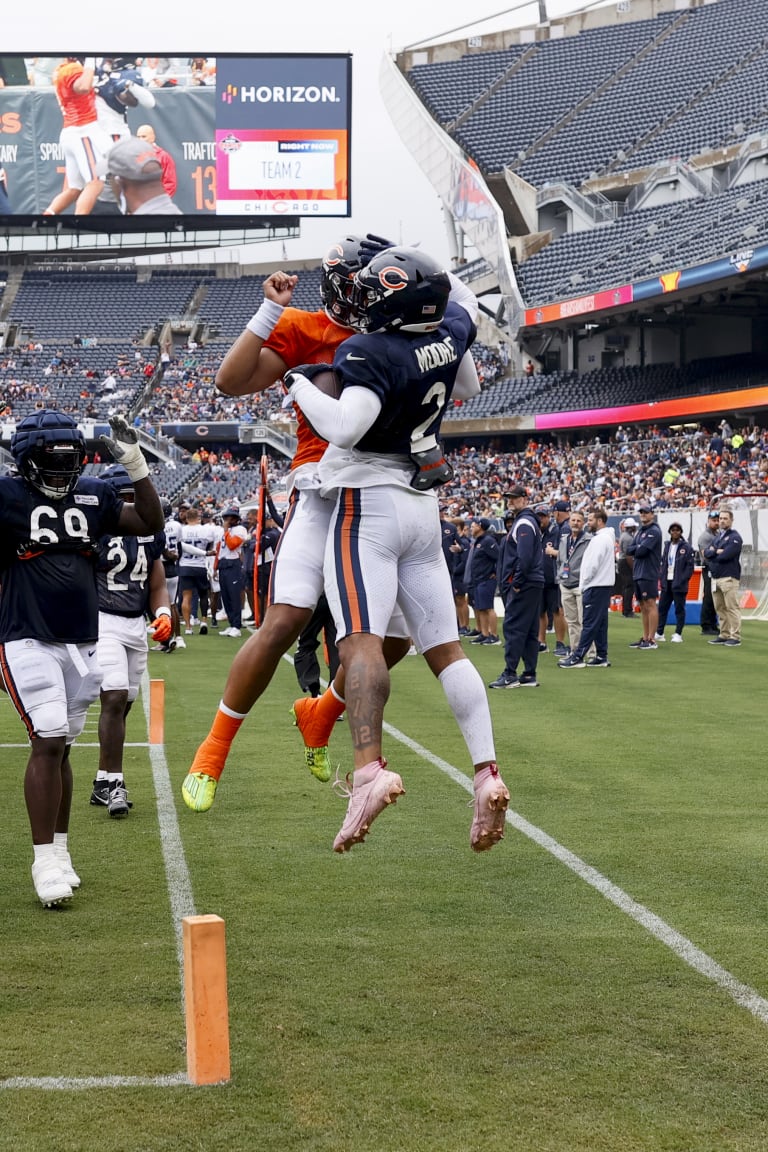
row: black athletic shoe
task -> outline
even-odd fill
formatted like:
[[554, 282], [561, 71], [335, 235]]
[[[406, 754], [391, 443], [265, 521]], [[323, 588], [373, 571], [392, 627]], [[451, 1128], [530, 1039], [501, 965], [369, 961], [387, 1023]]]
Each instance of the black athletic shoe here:
[[109, 784], [107, 779], [102, 780], [94, 780], [92, 792], [89, 801], [91, 805], [100, 806], [107, 806], [109, 802]]

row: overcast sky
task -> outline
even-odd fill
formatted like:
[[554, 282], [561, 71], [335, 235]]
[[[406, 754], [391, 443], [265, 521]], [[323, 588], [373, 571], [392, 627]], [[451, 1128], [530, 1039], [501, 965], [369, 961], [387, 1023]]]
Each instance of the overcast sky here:
[[[403, 243], [420, 241], [423, 248], [444, 261], [450, 256], [440, 201], [399, 138], [380, 99], [378, 78], [381, 55], [421, 43], [456, 39], [512, 27], [531, 27], [538, 23], [539, 2], [515, 0], [505, 8], [495, 0], [440, 0], [436, 4], [415, 0], [380, 0], [376, 3], [311, 0], [227, 5], [227, 14], [206, 0], [185, 0], [182, 6], [150, 0], [134, 0], [127, 6], [86, 1], [75, 9], [57, 0], [39, 0], [32, 21], [16, 17], [3, 22], [3, 52], [29, 55], [118, 50], [175, 55], [224, 53], [351, 52], [353, 59], [352, 219], [302, 221], [300, 239], [286, 241], [287, 260], [319, 257], [334, 237], [344, 233], [373, 231]], [[545, 0], [550, 19], [588, 7], [600, 6], [608, 0]], [[282, 244], [258, 244], [253, 261], [280, 260]]]

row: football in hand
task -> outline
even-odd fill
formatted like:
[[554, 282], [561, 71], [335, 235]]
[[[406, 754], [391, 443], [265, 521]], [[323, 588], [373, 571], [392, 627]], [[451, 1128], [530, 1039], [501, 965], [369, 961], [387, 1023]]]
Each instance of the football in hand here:
[[311, 381], [322, 393], [336, 399], [340, 398], [341, 392], [341, 388], [339, 378], [334, 370], [326, 370], [312, 376]]

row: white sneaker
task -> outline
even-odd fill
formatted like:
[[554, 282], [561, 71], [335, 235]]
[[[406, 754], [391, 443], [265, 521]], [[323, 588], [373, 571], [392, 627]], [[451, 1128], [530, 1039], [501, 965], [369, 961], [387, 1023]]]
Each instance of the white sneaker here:
[[182, 636], [178, 636], [175, 641], [175, 649], [177, 650], [187, 648], [186, 643]]
[[189, 628], [185, 627], [184, 634], [187, 635], [191, 635], [193, 634], [193, 630], [190, 626]]
[[222, 608], [218, 611], [215, 618], [219, 621], [226, 619], [227, 615], [226, 610]]
[[74, 870], [69, 852], [66, 848], [56, 845], [54, 848], [54, 855], [59, 865], [65, 881], [69, 884], [73, 891], [81, 886], [80, 876]]
[[252, 619], [252, 612], [249, 605], [246, 603], [243, 608], [242, 613], [242, 617], [244, 621]]
[[674, 633], [671, 638], [672, 643], [682, 643], [683, 639], [682, 635], [678, 634], [679, 633]]
[[231, 627], [228, 631], [228, 634], [230, 637], [237, 638], [241, 636], [241, 629], [235, 627]]
[[654, 637], [655, 642], [658, 643], [666, 642], [666, 637], [662, 634], [656, 633]]
[[71, 899], [73, 895], [72, 887], [65, 878], [58, 859], [53, 855], [43, 859], [37, 860], [32, 864], [32, 877], [37, 895], [44, 907], [53, 907]]
[[223, 630], [219, 631], [220, 636], [224, 636], [229, 637], [232, 633], [232, 629], [228, 628]]

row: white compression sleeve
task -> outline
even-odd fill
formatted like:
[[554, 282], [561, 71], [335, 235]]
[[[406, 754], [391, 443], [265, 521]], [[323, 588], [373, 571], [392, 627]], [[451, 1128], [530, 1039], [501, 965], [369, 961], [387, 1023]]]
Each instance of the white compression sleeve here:
[[470, 755], [473, 765], [496, 760], [491, 717], [488, 699], [482, 678], [472, 662], [467, 657], [449, 664], [440, 674], [439, 679], [452, 712], [460, 729]]
[[449, 300], [462, 306], [470, 315], [473, 321], [476, 322], [479, 314], [479, 303], [477, 298], [473, 291], [458, 277], [454, 273], [448, 273], [451, 286]]
[[480, 394], [481, 387], [475, 362], [469, 350], [464, 355], [461, 361], [452, 393], [452, 398], [464, 400]]
[[352, 448], [371, 426], [381, 410], [381, 402], [374, 392], [361, 386], [353, 386], [344, 390], [338, 400], [324, 394], [307, 379], [296, 380], [291, 390], [291, 396], [300, 407], [318, 435], [337, 447]]

